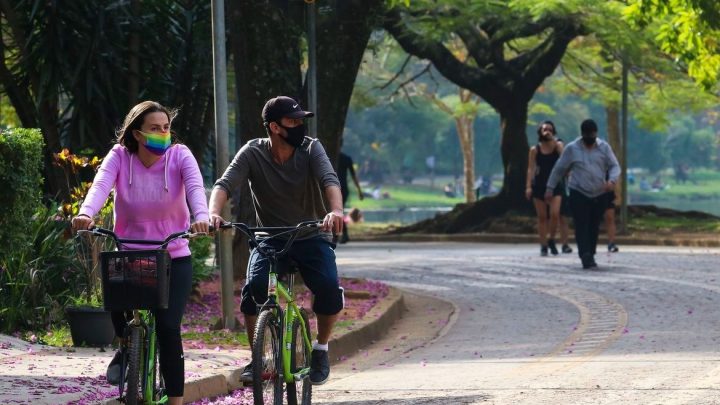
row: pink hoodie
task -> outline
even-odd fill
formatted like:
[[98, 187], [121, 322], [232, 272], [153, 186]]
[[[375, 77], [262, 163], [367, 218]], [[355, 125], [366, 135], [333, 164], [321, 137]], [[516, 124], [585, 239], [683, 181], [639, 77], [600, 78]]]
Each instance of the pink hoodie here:
[[[147, 169], [136, 155], [131, 153], [123, 146], [118, 144], [114, 146], [104, 159], [97, 173], [79, 212], [92, 218], [102, 207], [111, 189], [115, 188], [114, 201], [114, 232], [121, 238], [155, 240], [162, 240], [172, 233], [188, 230], [190, 226], [190, 215], [188, 203], [194, 214], [195, 221], [209, 221], [209, 216], [204, 186], [197, 162], [190, 151], [185, 145], [175, 144], [156, 162]], [[190, 256], [187, 239], [181, 239], [173, 242], [167, 247], [172, 258]], [[155, 249], [154, 245], [125, 245], [128, 249]]]

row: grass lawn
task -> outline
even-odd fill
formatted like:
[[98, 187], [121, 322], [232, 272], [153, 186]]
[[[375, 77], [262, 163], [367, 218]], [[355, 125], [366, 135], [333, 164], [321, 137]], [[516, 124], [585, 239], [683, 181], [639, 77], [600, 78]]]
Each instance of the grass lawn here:
[[[660, 201], [670, 199], [703, 199], [720, 198], [720, 172], [704, 169], [692, 173], [690, 176], [691, 181], [680, 184], [676, 184], [673, 177], [667, 176], [663, 177], [665, 183], [668, 187], [661, 191], [656, 192], [646, 191], [639, 190], [639, 180], [637, 177], [634, 185], [629, 185], [628, 189], [631, 196], [643, 201]], [[652, 184], [653, 176], [647, 176], [648, 181]]]
[[[423, 185], [386, 185], [381, 188], [381, 193], [389, 193], [389, 198], [374, 199], [366, 196], [362, 201], [358, 199], [356, 191], [352, 188], [347, 206], [349, 208], [356, 207], [362, 210], [366, 210], [389, 209], [407, 207], [440, 207], [453, 206], [464, 201], [463, 197], [450, 198], [444, 195], [441, 187], [437, 186], [433, 188]], [[371, 191], [366, 188], [366, 192]]]

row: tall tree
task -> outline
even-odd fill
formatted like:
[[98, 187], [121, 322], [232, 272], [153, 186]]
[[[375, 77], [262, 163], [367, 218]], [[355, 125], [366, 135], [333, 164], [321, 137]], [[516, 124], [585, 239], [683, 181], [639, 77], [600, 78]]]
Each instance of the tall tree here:
[[[523, 195], [523, 187], [526, 170], [528, 145], [525, 131], [528, 115], [528, 105], [535, 92], [559, 64], [569, 43], [586, 31], [577, 15], [549, 10], [536, 16], [524, 7], [514, 8], [513, 3], [505, 3], [482, 1], [464, 2], [449, 1], [442, 4], [430, 1], [418, 1], [407, 7], [396, 6], [387, 11], [384, 26], [408, 53], [431, 61], [437, 70], [454, 83], [477, 94], [495, 109], [501, 117], [502, 142], [501, 149], [505, 174], [502, 190], [497, 196], [478, 203], [479, 208], [467, 210], [453, 221], [449, 221], [444, 230], [451, 232], [476, 220], [478, 216], [509, 209], [528, 209], [528, 204]], [[460, 40], [471, 57], [465, 62], [449, 51], [446, 45], [447, 41]]]

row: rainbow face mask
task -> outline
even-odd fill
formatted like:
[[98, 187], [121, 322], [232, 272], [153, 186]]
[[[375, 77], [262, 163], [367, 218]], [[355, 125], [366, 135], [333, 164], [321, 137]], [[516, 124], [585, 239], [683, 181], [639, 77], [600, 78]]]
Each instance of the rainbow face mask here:
[[158, 156], [162, 156], [168, 149], [171, 145], [171, 134], [169, 131], [164, 133], [149, 133], [138, 131], [145, 137], [145, 141], [144, 146], [152, 153]]

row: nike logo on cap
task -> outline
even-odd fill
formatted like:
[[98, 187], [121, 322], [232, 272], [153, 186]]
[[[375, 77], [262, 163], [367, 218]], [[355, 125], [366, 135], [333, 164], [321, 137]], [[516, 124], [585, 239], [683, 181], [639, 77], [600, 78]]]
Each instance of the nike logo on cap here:
[[299, 104], [296, 104], [291, 107], [293, 108], [297, 108]]

